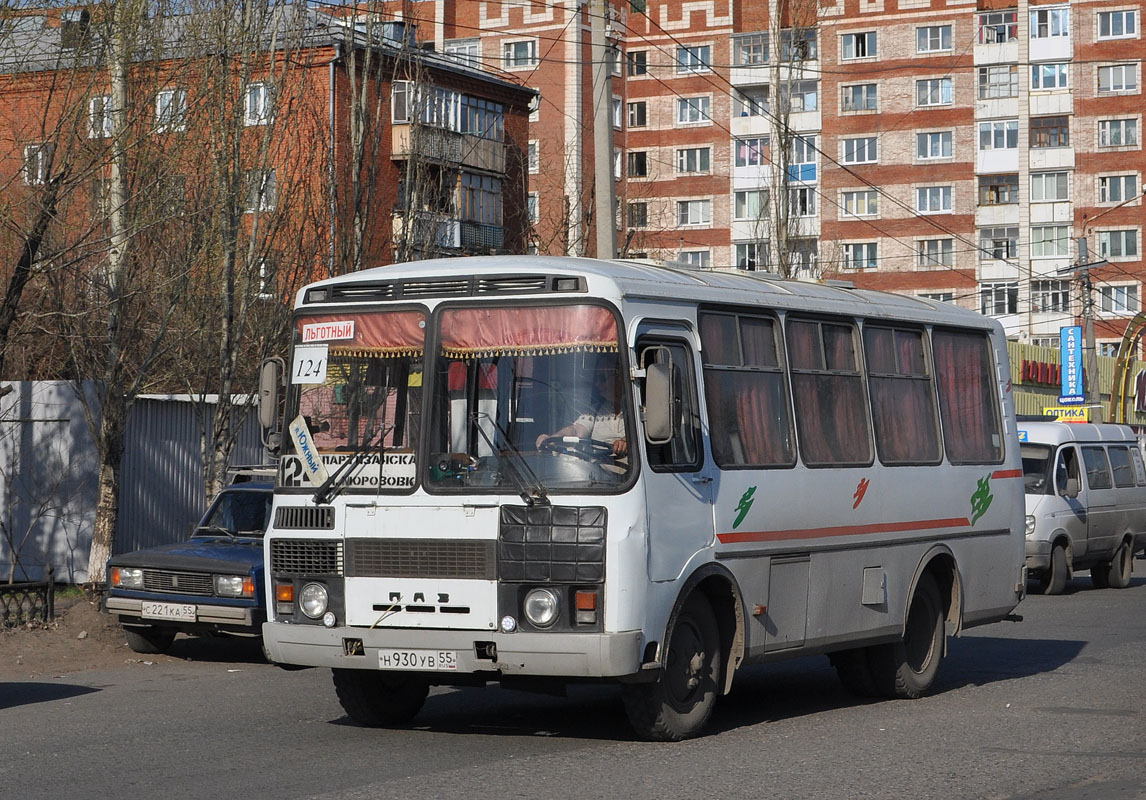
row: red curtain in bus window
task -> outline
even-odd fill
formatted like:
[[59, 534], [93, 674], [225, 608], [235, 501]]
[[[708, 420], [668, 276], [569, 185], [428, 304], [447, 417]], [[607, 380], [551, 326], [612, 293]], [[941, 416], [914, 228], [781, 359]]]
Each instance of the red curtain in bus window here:
[[794, 460], [788, 410], [784, 389], [783, 376], [779, 369], [774, 328], [771, 320], [747, 317], [739, 319], [744, 366], [763, 368], [769, 371], [735, 373], [733, 377], [734, 393], [737, 403], [737, 418], [745, 463], [762, 466], [791, 464]]
[[425, 316], [420, 310], [364, 313], [307, 315], [296, 319], [297, 342], [301, 344], [313, 343], [329, 343], [331, 354], [355, 357], [394, 357], [420, 355], [423, 349], [425, 334]]
[[933, 388], [926, 366], [922, 333], [917, 331], [867, 327], [864, 333], [872, 408], [878, 452], [882, 461], [888, 464], [934, 462], [940, 457]]
[[1001, 427], [996, 399], [989, 339], [983, 334], [937, 330], [933, 335], [936, 375], [947, 456], [954, 463], [998, 463], [1003, 456]]
[[574, 352], [616, 352], [618, 348], [618, 331], [614, 315], [603, 306], [566, 306], [450, 309], [444, 312], [442, 319], [442, 351], [448, 358], [465, 359], [513, 355], [532, 355]]

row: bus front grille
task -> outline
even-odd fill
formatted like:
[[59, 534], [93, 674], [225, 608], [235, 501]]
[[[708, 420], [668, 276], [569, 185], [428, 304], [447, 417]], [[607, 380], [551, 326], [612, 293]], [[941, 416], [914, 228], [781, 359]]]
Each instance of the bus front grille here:
[[491, 540], [393, 539], [346, 539], [346, 577], [379, 577], [494, 580], [496, 576], [495, 542]]
[[339, 541], [321, 540], [275, 539], [271, 543], [271, 571], [276, 574], [321, 575], [343, 575], [343, 544]]
[[332, 530], [334, 526], [334, 508], [327, 506], [281, 506], [276, 509], [274, 528], [288, 530]]
[[501, 508], [498, 548], [498, 574], [501, 581], [520, 583], [599, 583], [604, 581], [607, 512], [603, 507], [507, 506]]

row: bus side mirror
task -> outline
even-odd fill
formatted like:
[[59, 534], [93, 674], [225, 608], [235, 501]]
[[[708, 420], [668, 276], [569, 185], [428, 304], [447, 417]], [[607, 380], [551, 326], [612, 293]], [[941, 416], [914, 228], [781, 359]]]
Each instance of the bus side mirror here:
[[269, 358], [264, 361], [261, 368], [258, 392], [258, 412], [260, 425], [265, 431], [269, 431], [277, 427], [279, 391], [284, 371], [284, 362], [278, 358]]
[[1067, 479], [1065, 487], [1062, 493], [1065, 496], [1072, 499], [1077, 498], [1080, 491], [1079, 480], [1073, 477]]
[[657, 363], [647, 365], [645, 379], [644, 410], [644, 434], [647, 442], [651, 444], [665, 444], [672, 440], [674, 433], [674, 416], [673, 411], [676, 407], [676, 399], [673, 395], [674, 384], [671, 363]]

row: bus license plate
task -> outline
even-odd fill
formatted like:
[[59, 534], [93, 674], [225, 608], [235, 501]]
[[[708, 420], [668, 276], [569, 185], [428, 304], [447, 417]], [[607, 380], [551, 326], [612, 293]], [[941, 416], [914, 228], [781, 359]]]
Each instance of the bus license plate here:
[[381, 649], [379, 653], [379, 668], [394, 670], [449, 671], [457, 670], [457, 652], [422, 649]]
[[192, 604], [180, 604], [144, 601], [141, 608], [141, 615], [146, 618], [175, 620], [192, 622], [196, 621], [196, 606]]

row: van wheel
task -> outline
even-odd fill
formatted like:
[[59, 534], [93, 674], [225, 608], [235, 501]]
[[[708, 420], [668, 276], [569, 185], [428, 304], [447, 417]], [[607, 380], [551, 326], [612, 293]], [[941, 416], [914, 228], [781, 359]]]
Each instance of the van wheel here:
[[423, 706], [428, 695], [429, 685], [427, 681], [410, 674], [378, 672], [367, 670], [334, 668], [332, 672], [335, 689], [340, 704], [349, 717], [360, 725], [371, 727], [382, 727], [409, 723]]
[[1050, 567], [1042, 579], [1042, 593], [1046, 595], [1057, 595], [1062, 593], [1065, 589], [1069, 580], [1069, 570], [1067, 564], [1066, 551], [1064, 546], [1060, 544], [1055, 544], [1052, 550]]
[[1109, 564], [1106, 576], [1106, 581], [1109, 587], [1119, 589], [1127, 588], [1130, 584], [1132, 567], [1132, 555], [1131, 548], [1128, 542], [1124, 541], [1115, 552], [1113, 560]]
[[633, 729], [642, 737], [662, 741], [678, 741], [696, 736], [703, 730], [714, 708], [722, 675], [722, 658], [716, 619], [709, 602], [702, 594], [694, 593], [680, 611], [671, 632], [664, 667], [654, 683], [628, 684], [623, 687], [624, 706]]
[[930, 688], [936, 676], [943, 655], [945, 639], [943, 602], [937, 583], [930, 573], [924, 573], [920, 578], [909, 609], [903, 639], [889, 644], [869, 648], [869, 660], [875, 685], [881, 694], [890, 698], [913, 699], [923, 696]]

